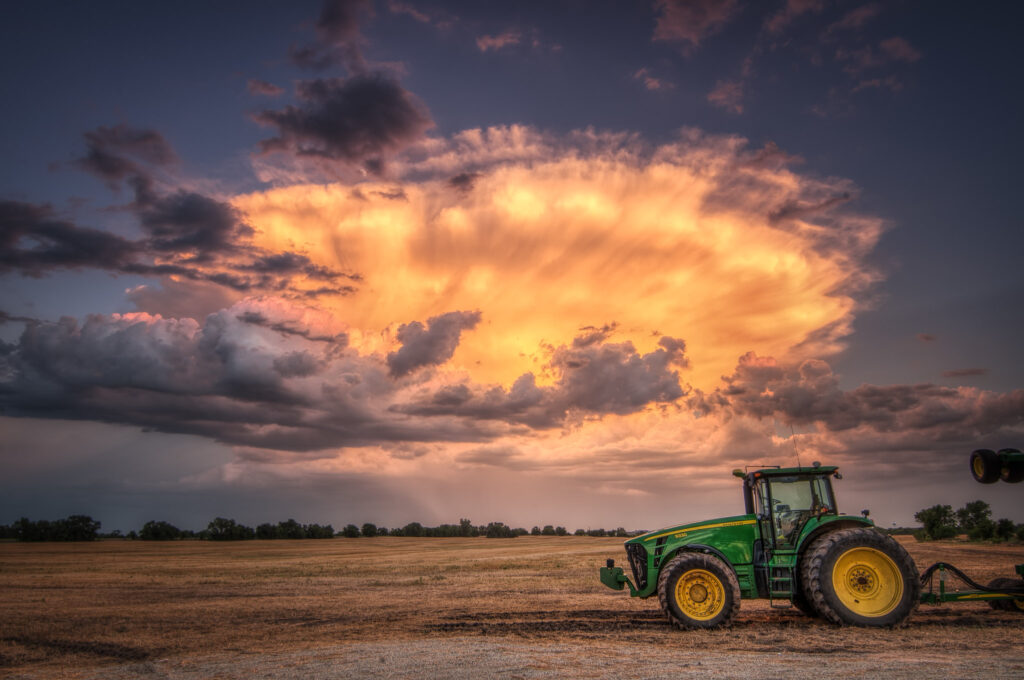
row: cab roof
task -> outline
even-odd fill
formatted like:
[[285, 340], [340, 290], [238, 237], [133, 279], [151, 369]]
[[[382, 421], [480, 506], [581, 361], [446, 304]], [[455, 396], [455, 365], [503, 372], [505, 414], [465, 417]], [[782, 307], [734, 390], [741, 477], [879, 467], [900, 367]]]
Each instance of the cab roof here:
[[776, 467], [770, 468], [762, 468], [759, 470], [733, 470], [732, 474], [738, 477], [754, 479], [759, 479], [763, 477], [791, 477], [796, 474], [811, 474], [824, 476], [834, 474], [840, 467], [835, 465], [812, 465], [811, 467], [781, 468]]
[[750, 476], [754, 478], [788, 476], [804, 474], [805, 475], [832, 475], [838, 468], [838, 466], [818, 466], [814, 467], [767, 468], [748, 471], [745, 476]]

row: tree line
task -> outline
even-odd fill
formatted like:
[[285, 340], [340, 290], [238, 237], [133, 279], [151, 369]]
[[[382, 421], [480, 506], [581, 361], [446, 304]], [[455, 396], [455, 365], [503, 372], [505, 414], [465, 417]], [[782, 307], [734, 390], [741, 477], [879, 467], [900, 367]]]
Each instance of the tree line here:
[[[292, 518], [276, 524], [264, 523], [253, 528], [239, 523], [232, 519], [217, 517], [201, 531], [181, 529], [168, 522], [155, 520], [146, 522], [141, 529], [122, 534], [118, 529], [105, 534], [100, 533], [101, 523], [86, 515], [74, 515], [57, 521], [21, 519], [9, 526], [0, 525], [0, 539], [15, 539], [21, 541], [89, 541], [101, 538], [118, 538], [155, 541], [196, 540], [227, 541], [231, 540], [316, 539], [340, 537], [350, 538], [388, 536], [425, 537], [466, 537], [511, 538], [524, 535], [545, 536], [568, 536], [566, 527], [549, 525], [543, 527], [535, 526], [530, 530], [511, 527], [502, 522], [491, 522], [485, 525], [475, 525], [468, 519], [460, 519], [459, 524], [444, 524], [434, 527], [424, 526], [418, 522], [412, 522], [400, 527], [389, 528], [366, 522], [360, 527], [350, 523], [337, 533], [332, 525], [301, 524]], [[596, 529], [577, 529], [573, 535], [603, 537], [628, 537], [643, 534], [643, 530], [628, 531], [620, 527], [614, 530]]]
[[1004, 518], [993, 520], [990, 505], [980, 499], [966, 504], [955, 512], [950, 505], [937, 504], [921, 510], [914, 515], [915, 519], [923, 525], [923, 529], [914, 535], [925, 540], [938, 540], [952, 538], [963, 532], [971, 540], [977, 541], [988, 540], [1004, 541], [1015, 537], [1024, 542], [1024, 524], [1015, 524], [1012, 520]]

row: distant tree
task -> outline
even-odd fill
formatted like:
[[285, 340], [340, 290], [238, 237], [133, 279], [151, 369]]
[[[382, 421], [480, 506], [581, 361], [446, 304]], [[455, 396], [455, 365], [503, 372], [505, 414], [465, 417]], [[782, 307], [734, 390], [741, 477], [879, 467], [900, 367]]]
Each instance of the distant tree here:
[[530, 534], [534, 536], [538, 536], [541, 535], [541, 531], [540, 527], [536, 526], [535, 526], [531, 529]]
[[389, 529], [386, 527], [381, 526], [377, 528], [376, 536], [385, 536], [389, 535]]
[[925, 539], [940, 540], [954, 537], [956, 533], [956, 518], [950, 505], [937, 505], [915, 512], [914, 518], [923, 525]]
[[459, 526], [460, 530], [460, 535], [466, 537], [474, 537], [480, 535], [479, 529], [472, 524], [471, 520], [461, 517]]
[[629, 534], [624, 527], [618, 527], [615, 531], [614, 535], [617, 537], [624, 538], [629, 536]]
[[514, 536], [522, 536], [527, 535], [530, 533], [524, 528], [521, 527], [512, 529]]
[[235, 540], [243, 540], [255, 538], [255, 532], [252, 528], [239, 524], [233, 519], [229, 519], [218, 517], [209, 523], [202, 536], [208, 540], [220, 541]]
[[576, 536], [586, 536], [587, 532], [583, 529], [575, 529], [574, 534]]
[[165, 521], [149, 521], [144, 525], [139, 533], [139, 539], [144, 540], [162, 541], [171, 540], [181, 540], [183, 531]]
[[320, 525], [313, 523], [312, 524], [304, 525], [303, 527], [306, 538], [313, 539], [327, 539], [335, 537], [335, 532], [332, 525]]
[[568, 532], [567, 532], [566, 528], [562, 526], [559, 526], [554, 529], [557, 536], [566, 536]]
[[138, 538], [137, 532], [134, 530], [130, 530], [126, 536], [127, 540], [137, 540]]
[[402, 535], [409, 537], [422, 537], [424, 534], [423, 526], [418, 522], [412, 522], [402, 527]]
[[1024, 523], [1017, 525], [1015, 531], [1016, 538], [1019, 540], [1024, 541]]
[[995, 535], [1000, 541], [1004, 541], [1008, 540], [1014, 536], [1016, 529], [1015, 523], [1011, 520], [1005, 518], [1001, 518], [996, 522], [995, 531]]
[[41, 520], [34, 522], [24, 517], [20, 518], [12, 527], [15, 538], [20, 541], [32, 542], [41, 541], [92, 541], [98, 539], [101, 523], [86, 515], [73, 515], [64, 519], [53, 521]]
[[546, 536], [550, 536], [555, 535], [555, 528], [551, 525], [545, 525], [541, 533]]
[[283, 522], [279, 522], [277, 526], [277, 537], [283, 539], [301, 539], [306, 538], [306, 533], [303, 526], [293, 519], [290, 518]]
[[367, 537], [373, 537], [377, 536], [378, 532], [376, 525], [369, 523], [364, 523], [361, 528], [361, 532], [362, 536]]
[[955, 513], [961, 530], [965, 532], [971, 540], [983, 540], [990, 539], [995, 535], [996, 523], [991, 520], [991, 508], [987, 502], [980, 500], [967, 503]]
[[591, 529], [586, 532], [588, 536], [595, 537], [604, 537], [608, 534], [602, 527], [597, 529]]
[[93, 541], [98, 539], [99, 531], [101, 527], [101, 523], [85, 515], [73, 515], [63, 520], [57, 522], [63, 535], [59, 540], [76, 541]]
[[358, 538], [360, 534], [360, 530], [356, 525], [352, 524], [347, 524], [342, 531], [343, 536], [347, 538]]
[[513, 530], [501, 522], [491, 522], [486, 527], [484, 534], [487, 538], [514, 538], [516, 535]]
[[279, 538], [278, 531], [278, 526], [268, 523], [264, 523], [257, 526], [255, 531], [257, 539], [270, 540]]

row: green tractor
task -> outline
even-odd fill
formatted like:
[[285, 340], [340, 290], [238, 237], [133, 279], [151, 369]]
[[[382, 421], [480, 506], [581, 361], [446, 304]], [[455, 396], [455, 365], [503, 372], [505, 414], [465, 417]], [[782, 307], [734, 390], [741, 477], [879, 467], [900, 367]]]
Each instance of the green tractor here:
[[[672, 527], [634, 537], [624, 543], [633, 580], [610, 558], [600, 572], [601, 582], [618, 591], [628, 586], [631, 596], [645, 598], [657, 595], [662, 609], [672, 624], [681, 629], [728, 627], [739, 610], [740, 599], [767, 598], [774, 609], [795, 607], [806, 614], [821, 617], [833, 623], [864, 626], [896, 626], [905, 620], [920, 602], [935, 603], [964, 599], [1003, 601], [1024, 610], [1024, 583], [1011, 578], [999, 586], [978, 586], [953, 566], [938, 562], [920, 576], [913, 560], [901, 545], [875, 528], [866, 511], [859, 516], [839, 514], [830, 480], [842, 478], [836, 467], [814, 463], [812, 467], [768, 468], [732, 473], [743, 480], [745, 514]], [[947, 568], [976, 590], [946, 592]], [[935, 572], [940, 576], [939, 591], [922, 592], [922, 583], [932, 583]]]

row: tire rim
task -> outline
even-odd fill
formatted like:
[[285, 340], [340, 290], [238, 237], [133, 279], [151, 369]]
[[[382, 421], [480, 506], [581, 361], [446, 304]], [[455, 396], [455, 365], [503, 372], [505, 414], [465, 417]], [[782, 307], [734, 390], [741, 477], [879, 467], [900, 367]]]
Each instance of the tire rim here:
[[976, 477], [979, 478], [983, 477], [985, 472], [985, 465], [983, 460], [981, 456], [974, 456], [972, 461], [972, 465], [973, 471]]
[[675, 600], [681, 612], [691, 619], [704, 621], [709, 620], [721, 613], [725, 604], [725, 589], [720, 579], [711, 572], [701, 569], [692, 569], [681, 575], [675, 586]]
[[903, 580], [899, 569], [894, 560], [884, 553], [874, 548], [861, 547], [852, 549], [840, 555], [833, 568], [832, 579], [833, 588], [839, 600], [852, 612], [858, 615], [868, 617], [878, 617], [886, 615], [896, 608], [903, 596]]

